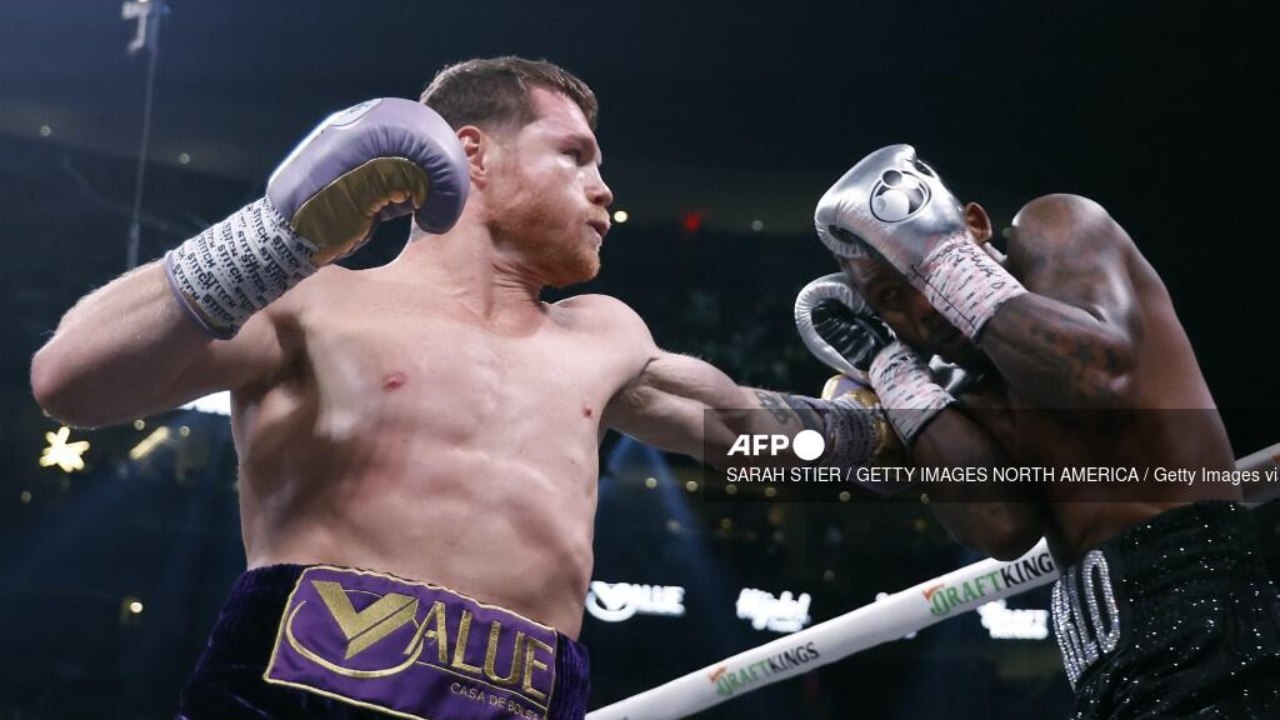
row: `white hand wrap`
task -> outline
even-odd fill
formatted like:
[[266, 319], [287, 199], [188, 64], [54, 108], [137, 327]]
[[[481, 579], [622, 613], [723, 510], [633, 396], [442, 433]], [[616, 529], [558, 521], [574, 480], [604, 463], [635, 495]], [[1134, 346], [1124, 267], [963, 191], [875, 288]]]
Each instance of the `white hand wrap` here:
[[920, 273], [924, 280], [926, 298], [934, 308], [970, 339], [974, 341], [1001, 304], [1012, 298], [1027, 292], [1020, 282], [967, 236], [957, 236], [941, 242], [922, 263]]
[[213, 337], [223, 339], [232, 338], [248, 318], [282, 295], [290, 288], [316, 271], [312, 258], [317, 248], [293, 231], [267, 198], [263, 198], [250, 204], [166, 254], [165, 263], [170, 289], [191, 318]]
[[908, 447], [918, 433], [935, 415], [954, 401], [954, 397], [935, 382], [924, 360], [917, 352], [900, 342], [895, 341], [878, 354], [870, 368], [871, 383], [890, 422]]

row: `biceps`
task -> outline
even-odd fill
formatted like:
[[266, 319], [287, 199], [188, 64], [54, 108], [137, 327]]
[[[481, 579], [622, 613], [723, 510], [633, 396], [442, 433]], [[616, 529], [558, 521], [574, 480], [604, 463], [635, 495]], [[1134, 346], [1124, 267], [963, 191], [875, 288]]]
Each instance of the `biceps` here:
[[614, 397], [606, 411], [606, 421], [621, 431], [662, 448], [688, 454], [700, 454], [707, 427], [718, 428], [724, 424], [714, 420], [718, 415], [753, 406], [743, 389], [717, 368], [699, 359], [670, 353], [662, 353], [649, 362], [638, 377]]
[[606, 408], [605, 420], [608, 425], [647, 444], [661, 449], [700, 457], [707, 406], [690, 399], [648, 388], [633, 388], [615, 397]]

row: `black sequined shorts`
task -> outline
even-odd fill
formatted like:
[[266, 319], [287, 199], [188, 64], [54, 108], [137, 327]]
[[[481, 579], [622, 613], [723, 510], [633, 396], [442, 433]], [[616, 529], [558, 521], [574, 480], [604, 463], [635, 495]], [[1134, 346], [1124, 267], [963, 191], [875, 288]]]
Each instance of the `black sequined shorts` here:
[[1068, 677], [1077, 693], [1073, 719], [1082, 720], [1170, 719], [1175, 718], [1257, 720], [1280, 719], [1280, 597], [1258, 552], [1245, 508], [1230, 502], [1208, 502], [1173, 509], [1103, 544], [1066, 570], [1052, 590], [1054, 625]]

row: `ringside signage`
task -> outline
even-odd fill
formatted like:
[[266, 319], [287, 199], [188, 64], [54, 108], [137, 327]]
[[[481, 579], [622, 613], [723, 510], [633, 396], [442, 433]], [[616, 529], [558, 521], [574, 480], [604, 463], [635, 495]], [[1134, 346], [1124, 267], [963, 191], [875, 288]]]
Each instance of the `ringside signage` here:
[[753, 628], [757, 630], [768, 630], [781, 633], [792, 633], [801, 630], [811, 622], [809, 611], [811, 596], [807, 593], [801, 593], [796, 597], [791, 591], [784, 591], [776, 598], [772, 593], [752, 588], [745, 588], [740, 593], [736, 605], [737, 617], [750, 621]]
[[638, 614], [674, 617], [684, 616], [685, 611], [683, 603], [685, 591], [684, 587], [641, 584], [623, 582], [613, 583], [593, 580], [589, 587], [586, 602], [586, 611], [597, 619], [606, 622], [622, 622]]

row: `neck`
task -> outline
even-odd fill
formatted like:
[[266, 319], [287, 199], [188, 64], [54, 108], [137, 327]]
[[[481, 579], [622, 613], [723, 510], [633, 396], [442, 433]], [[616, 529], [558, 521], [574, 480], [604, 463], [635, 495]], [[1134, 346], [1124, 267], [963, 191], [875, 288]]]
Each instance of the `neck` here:
[[541, 314], [545, 309], [539, 295], [545, 285], [520, 258], [498, 249], [487, 227], [466, 212], [454, 228], [442, 235], [431, 235], [415, 231], [404, 249], [394, 261], [383, 268], [382, 272], [406, 282], [428, 285], [435, 290], [455, 299], [458, 303], [485, 319], [526, 318], [531, 314]]

